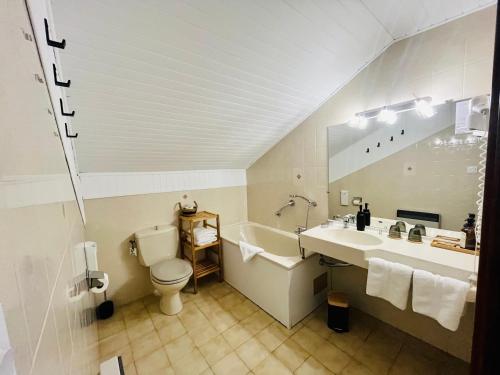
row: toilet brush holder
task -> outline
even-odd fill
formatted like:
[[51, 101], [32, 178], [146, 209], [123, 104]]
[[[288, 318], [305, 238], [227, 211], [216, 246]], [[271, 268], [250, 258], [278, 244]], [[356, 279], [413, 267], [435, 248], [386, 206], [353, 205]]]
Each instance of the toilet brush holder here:
[[105, 300], [100, 304], [96, 307], [96, 316], [98, 320], [104, 320], [110, 318], [114, 313], [114, 304], [111, 300], [107, 300], [106, 292], [104, 292], [104, 296]]

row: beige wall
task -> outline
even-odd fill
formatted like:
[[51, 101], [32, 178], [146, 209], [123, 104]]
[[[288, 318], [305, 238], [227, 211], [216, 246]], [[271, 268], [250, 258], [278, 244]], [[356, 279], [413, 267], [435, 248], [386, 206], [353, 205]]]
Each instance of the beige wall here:
[[[149, 269], [140, 265], [137, 258], [129, 255], [129, 241], [134, 238], [134, 232], [147, 227], [164, 223], [177, 224], [176, 202], [188, 202], [197, 201], [200, 210], [207, 210], [219, 213], [222, 226], [246, 220], [247, 216], [246, 193], [246, 188], [242, 186], [215, 189], [127, 196], [85, 200], [85, 206], [88, 222], [86, 229], [86, 240], [96, 241], [98, 245], [99, 268], [108, 273], [110, 277], [110, 285], [107, 296], [112, 299], [119, 305], [135, 300], [153, 292], [153, 288], [149, 278]], [[187, 199], [182, 198], [186, 193]]]
[[[0, 249], [0, 303], [5, 316], [9, 336], [13, 350], [0, 365], [0, 374], [12, 374], [5, 366], [9, 356], [14, 354], [17, 375], [35, 374], [40, 375], [67, 374], [94, 375], [98, 372], [96, 323], [92, 324], [87, 315], [94, 307], [94, 296], [83, 291], [78, 298], [70, 300], [67, 291], [75, 285], [76, 245], [84, 240], [84, 227], [75, 198], [62, 147], [53, 116], [47, 111], [50, 106], [46, 85], [35, 80], [34, 73], [43, 76], [35, 44], [25, 39], [21, 30], [33, 36], [24, 0], [2, 2], [0, 16], [0, 60], [2, 64], [0, 75], [0, 235], [2, 242]], [[81, 325], [86, 319], [90, 325]]]
[[[291, 231], [298, 224], [304, 224], [305, 208], [300, 202], [293, 208], [287, 209], [280, 218], [273, 215], [273, 211], [286, 202], [289, 193], [302, 193], [318, 201], [318, 207], [312, 209], [311, 221], [314, 226], [328, 218], [327, 173], [327, 126], [344, 123], [357, 112], [407, 100], [420, 96], [432, 96], [437, 102], [452, 99], [460, 99], [490, 92], [495, 15], [495, 9], [490, 7], [395, 44], [362, 71], [342, 89], [256, 162], [247, 170], [248, 210], [249, 220]], [[401, 316], [394, 316], [392, 307], [374, 311], [368, 308], [369, 304], [362, 304], [361, 300], [367, 297], [363, 295], [353, 303], [372, 314], [404, 329]], [[434, 331], [435, 335], [447, 336], [448, 332], [437, 327]], [[356, 272], [353, 267], [344, 273]], [[357, 286], [361, 287], [362, 276]], [[408, 317], [414, 316], [408, 312]]]
[[[351, 204], [347, 206], [340, 206], [340, 190], [348, 190], [351, 197], [358, 196], [363, 197], [363, 201], [368, 202], [373, 216], [395, 219], [397, 209], [403, 209], [437, 213], [441, 214], [441, 228], [451, 230], [460, 230], [469, 212], [477, 212], [478, 173], [468, 174], [466, 170], [467, 166], [478, 166], [479, 158], [479, 144], [465, 144], [453, 146], [434, 146], [433, 139], [450, 139], [454, 134], [454, 127], [451, 127], [364, 168], [329, 184], [329, 216], [356, 213], [357, 208]], [[411, 174], [403, 173], [406, 162], [411, 162], [414, 168]], [[466, 139], [466, 134], [454, 137], [462, 141]]]

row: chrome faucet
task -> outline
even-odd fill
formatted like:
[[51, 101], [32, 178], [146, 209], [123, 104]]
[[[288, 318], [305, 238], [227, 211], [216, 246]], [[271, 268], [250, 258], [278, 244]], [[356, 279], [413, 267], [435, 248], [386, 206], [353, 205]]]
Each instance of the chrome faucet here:
[[315, 207], [317, 206], [317, 202], [309, 199], [301, 195], [295, 194], [290, 194], [289, 197], [292, 198], [300, 198], [307, 202], [309, 207], [311, 207], [309, 206]]
[[355, 219], [356, 219], [355, 215], [351, 214], [348, 214], [343, 217], [344, 228], [347, 229], [349, 227], [349, 223], [355, 223]]

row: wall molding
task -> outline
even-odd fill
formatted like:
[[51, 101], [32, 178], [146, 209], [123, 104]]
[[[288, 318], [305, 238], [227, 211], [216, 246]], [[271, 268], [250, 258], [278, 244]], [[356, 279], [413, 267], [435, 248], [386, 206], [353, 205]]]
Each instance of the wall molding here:
[[132, 195], [208, 189], [239, 186], [246, 186], [246, 169], [219, 169], [217, 170], [199, 170], [177, 171], [153, 172], [123, 172], [101, 173], [80, 173], [80, 176], [84, 199], [91, 199]]

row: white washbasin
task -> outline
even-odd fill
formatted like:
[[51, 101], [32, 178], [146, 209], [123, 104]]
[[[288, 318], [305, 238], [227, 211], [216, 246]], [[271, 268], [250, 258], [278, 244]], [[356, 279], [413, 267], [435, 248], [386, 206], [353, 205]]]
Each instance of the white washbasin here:
[[328, 231], [328, 236], [335, 242], [340, 242], [348, 244], [360, 245], [365, 246], [375, 246], [380, 245], [384, 242], [381, 239], [373, 235], [360, 231], [356, 231], [345, 229], [332, 229]]

